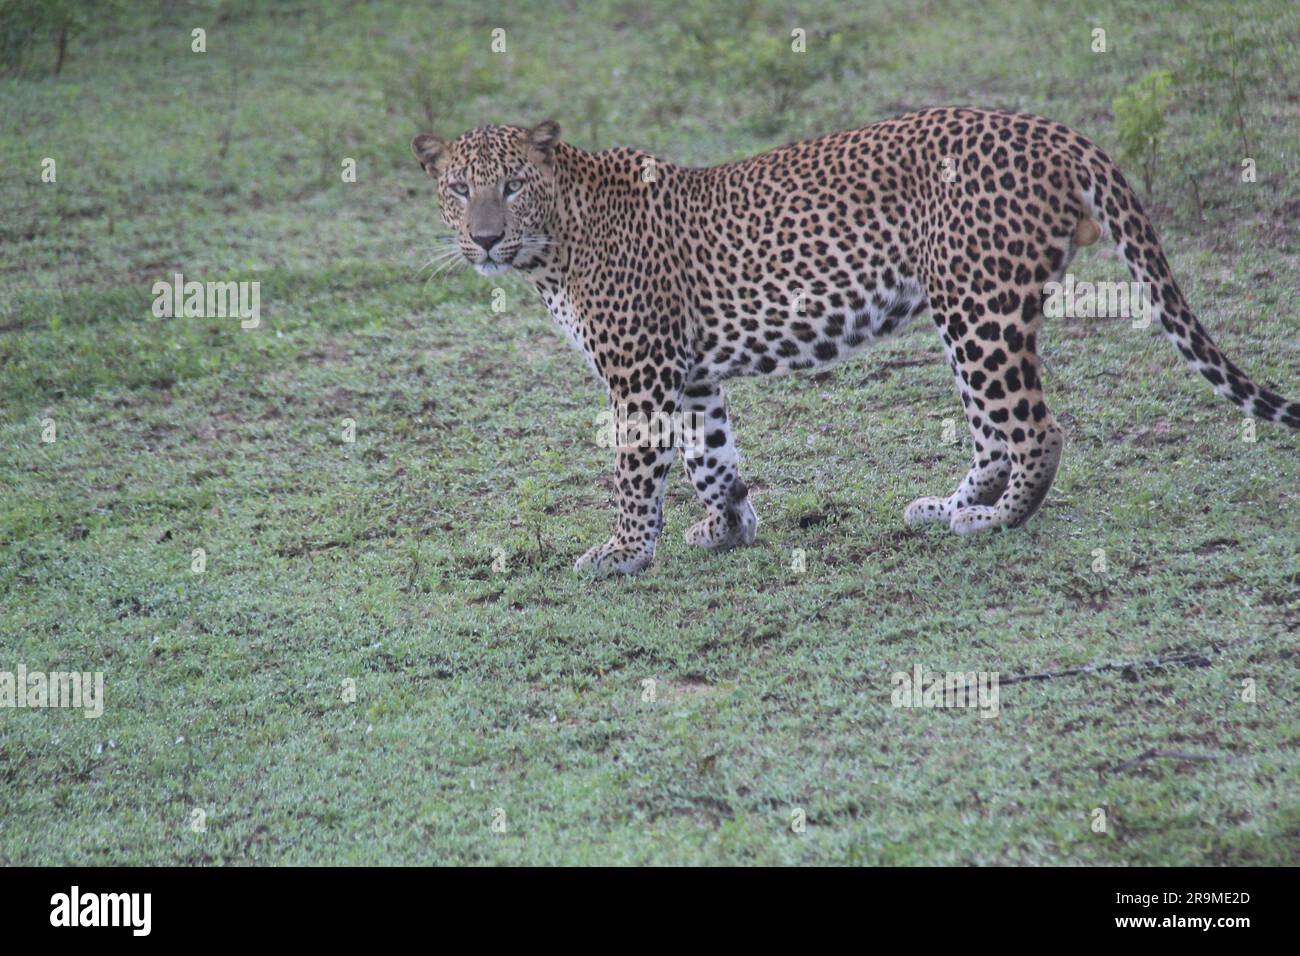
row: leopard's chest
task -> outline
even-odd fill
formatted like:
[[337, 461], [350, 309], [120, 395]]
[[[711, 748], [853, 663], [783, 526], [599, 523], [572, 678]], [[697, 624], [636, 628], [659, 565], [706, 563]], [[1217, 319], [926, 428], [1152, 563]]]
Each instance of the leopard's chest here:
[[573, 348], [583, 355], [590, 370], [597, 378], [601, 378], [591, 346], [590, 333], [563, 288], [541, 290], [541, 296], [555, 324], [560, 330]]

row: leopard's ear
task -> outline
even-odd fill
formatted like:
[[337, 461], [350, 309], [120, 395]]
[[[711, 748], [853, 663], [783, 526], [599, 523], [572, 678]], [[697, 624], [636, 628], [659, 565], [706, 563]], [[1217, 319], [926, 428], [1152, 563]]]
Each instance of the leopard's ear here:
[[441, 170], [446, 163], [447, 143], [438, 137], [428, 133], [423, 133], [416, 136], [412, 141], [412, 150], [423, 168], [430, 177], [435, 177]]
[[543, 162], [548, 163], [552, 160], [555, 148], [560, 140], [561, 130], [559, 124], [550, 118], [539, 123], [526, 132], [525, 137], [531, 151]]

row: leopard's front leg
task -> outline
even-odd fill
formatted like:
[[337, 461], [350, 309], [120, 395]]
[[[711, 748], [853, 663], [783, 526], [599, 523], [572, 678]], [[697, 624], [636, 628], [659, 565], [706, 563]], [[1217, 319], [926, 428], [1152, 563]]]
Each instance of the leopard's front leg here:
[[[645, 568], [652, 560], [657, 540], [663, 526], [663, 503], [666, 481], [676, 453], [678, 424], [680, 420], [680, 388], [679, 384], [670, 399], [615, 402], [615, 422], [625, 420], [631, 425], [619, 438], [615, 475], [616, 499], [618, 516], [613, 536], [606, 542], [589, 549], [575, 564], [575, 570], [588, 569], [603, 573], [633, 574]], [[627, 411], [626, 420], [618, 410], [620, 403]]]
[[618, 516], [613, 536], [606, 542], [590, 549], [574, 564], [577, 570], [590, 569], [598, 572], [632, 574], [644, 569], [653, 559], [656, 543], [663, 526], [663, 500], [666, 478], [675, 456], [675, 448], [619, 448], [615, 473]]
[[684, 392], [684, 421], [694, 440], [683, 445], [683, 459], [688, 480], [707, 509], [709, 515], [686, 531], [686, 542], [711, 550], [728, 550], [740, 544], [753, 544], [759, 521], [748, 498], [748, 489], [739, 476], [739, 454], [732, 436], [725, 399], [720, 385], [703, 383], [688, 386]]

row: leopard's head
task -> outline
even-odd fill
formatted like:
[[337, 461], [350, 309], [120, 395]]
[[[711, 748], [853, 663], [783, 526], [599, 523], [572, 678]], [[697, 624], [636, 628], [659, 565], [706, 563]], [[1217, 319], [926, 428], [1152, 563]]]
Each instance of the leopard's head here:
[[495, 275], [511, 267], [528, 268], [544, 261], [555, 242], [555, 228], [558, 221], [559, 193], [555, 160], [561, 132], [557, 123], [547, 120], [529, 129], [507, 126], [483, 126], [447, 142], [427, 132], [414, 137], [412, 149], [427, 174], [436, 180], [441, 217], [445, 225], [453, 231], [460, 254], [483, 275]]

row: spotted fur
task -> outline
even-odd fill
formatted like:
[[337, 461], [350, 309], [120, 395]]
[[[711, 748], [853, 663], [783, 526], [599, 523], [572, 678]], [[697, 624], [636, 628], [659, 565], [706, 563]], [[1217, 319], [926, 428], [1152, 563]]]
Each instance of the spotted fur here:
[[[1064, 437], [1044, 399], [1037, 348], [1045, 283], [1061, 278], [1078, 247], [1108, 233], [1136, 280], [1148, 285], [1154, 318], [1187, 361], [1223, 395], [1257, 418], [1300, 428], [1300, 406], [1256, 385], [1218, 349], [1185, 302], [1141, 203], [1111, 160], [1092, 141], [1060, 124], [1035, 116], [967, 108], [937, 108], [781, 147], [742, 162], [702, 169], [680, 167], [627, 147], [589, 153], [562, 142], [557, 125], [480, 127], [448, 143], [426, 134], [412, 144], [423, 167], [436, 178], [443, 222], [455, 232], [462, 254], [485, 275], [516, 268], [536, 287], [558, 323], [604, 383], [611, 403], [644, 413], [696, 413], [705, 423], [702, 453], [685, 458], [686, 472], [708, 515], [687, 532], [689, 542], [714, 549], [752, 542], [757, 528], [728, 419], [722, 383], [737, 375], [780, 375], [841, 361], [928, 311], [938, 329], [975, 445], [972, 466], [952, 495], [917, 499], [904, 512], [908, 525], [941, 520], [958, 533], [1023, 524], [1039, 508], [1056, 474]], [[663, 522], [664, 489], [676, 447], [620, 446], [616, 466], [617, 521], [612, 538], [582, 555], [576, 566], [632, 573], [650, 563]]]

